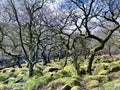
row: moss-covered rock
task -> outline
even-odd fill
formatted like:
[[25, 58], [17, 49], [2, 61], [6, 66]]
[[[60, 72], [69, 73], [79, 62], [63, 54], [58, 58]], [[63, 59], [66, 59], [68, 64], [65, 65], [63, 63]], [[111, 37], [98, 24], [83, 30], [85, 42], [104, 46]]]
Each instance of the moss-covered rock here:
[[88, 82], [92, 80], [96, 80], [100, 82], [105, 82], [109, 81], [109, 79], [107, 75], [96, 75], [94, 76], [86, 76], [85, 80]]
[[108, 67], [110, 71], [111, 72], [115, 72], [120, 71], [120, 63], [116, 62], [111, 62], [113, 63], [110, 63]]
[[[92, 89], [90, 90], [120, 90], [120, 80], [116, 80], [109, 82], [105, 83], [102, 87], [98, 86], [100, 87]], [[117, 82], [116, 83], [116, 81], [117, 81]]]
[[57, 76], [61, 78], [64, 77], [71, 77], [70, 73], [64, 70], [59, 70], [56, 74]]
[[74, 86], [81, 86], [81, 84], [79, 80], [74, 78], [73, 77], [71, 85]]
[[52, 81], [48, 84], [48, 89], [49, 87], [54, 88], [57, 84], [61, 84], [65, 85], [69, 84], [69, 86], [72, 80], [71, 77], [65, 77], [63, 78], [59, 78]]
[[102, 63], [100, 64], [98, 64], [95, 69], [94, 72], [95, 75], [107, 75], [109, 72], [109, 70], [106, 70], [108, 66], [106, 64]]
[[72, 75], [77, 75], [76, 71], [73, 65], [68, 65], [64, 67], [64, 70], [71, 74]]
[[34, 76], [32, 77], [27, 79], [24, 85], [24, 90], [33, 90], [34, 88], [35, 87], [39, 85], [40, 86], [41, 86], [47, 83], [48, 82], [50, 82], [50, 78], [48, 77], [42, 77], [38, 76]]
[[6, 73], [15, 72], [15, 68], [4, 68], [2, 71], [2, 73]]
[[7, 79], [7, 77], [2, 75], [1, 77], [0, 75], [0, 82], [1, 82]]
[[98, 87], [99, 85], [99, 81], [95, 80], [92, 80], [87, 83], [87, 87], [90, 88]]
[[80, 81], [81, 80], [81, 76], [77, 75], [73, 75], [72, 78], [75, 79], [76, 79]]
[[72, 90], [80, 90], [82, 89], [78, 86], [75, 86], [70, 89]]
[[86, 73], [86, 67], [82, 67], [84, 66], [80, 67], [80, 73], [81, 75], [85, 75]]
[[102, 70], [97, 74], [100, 75], [108, 75], [109, 74], [109, 70]]
[[116, 79], [119, 78], [120, 78], [120, 71], [118, 72], [113, 72], [108, 75], [108, 76], [111, 81]]
[[70, 90], [71, 88], [71, 86], [67, 84], [65, 85], [60, 89], [63, 90]]

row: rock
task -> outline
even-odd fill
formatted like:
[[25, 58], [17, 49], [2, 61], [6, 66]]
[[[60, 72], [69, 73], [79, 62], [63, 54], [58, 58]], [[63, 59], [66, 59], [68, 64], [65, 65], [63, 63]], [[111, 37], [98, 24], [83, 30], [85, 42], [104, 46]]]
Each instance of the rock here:
[[77, 75], [73, 75], [72, 78], [74, 79], [81, 80], [81, 77]]
[[100, 82], [105, 82], [109, 81], [109, 79], [107, 75], [96, 75], [92, 76], [88, 76], [85, 78], [87, 82], [88, 82], [92, 80], [96, 80]]
[[81, 85], [80, 81], [74, 78], [73, 80], [72, 78], [72, 82], [71, 85], [74, 86], [80, 86]]
[[102, 70], [97, 74], [100, 75], [108, 75], [109, 74], [109, 70]]
[[81, 90], [79, 86], [75, 86], [70, 89], [72, 90]]
[[120, 64], [116, 62], [112, 62], [114, 63], [109, 64], [108, 69], [109, 67], [110, 72], [115, 72], [120, 71]]
[[87, 87], [90, 88], [98, 87], [99, 85], [99, 81], [95, 80], [93, 80], [87, 83]]
[[95, 75], [107, 75], [109, 71], [107, 70], [105, 69], [107, 69], [107, 65], [106, 65], [102, 63], [100, 64], [98, 64], [95, 69], [94, 72]]
[[75, 67], [74, 69], [73, 65], [68, 65], [64, 67], [64, 70], [71, 74], [71, 75], [75, 75], [74, 71], [75, 72], [76, 72]]
[[59, 77], [70, 77], [71, 76], [70, 73], [64, 70], [60, 70], [56, 73], [58, 76]]
[[71, 88], [71, 86], [67, 84], [65, 85], [60, 89], [63, 90], [70, 90]]

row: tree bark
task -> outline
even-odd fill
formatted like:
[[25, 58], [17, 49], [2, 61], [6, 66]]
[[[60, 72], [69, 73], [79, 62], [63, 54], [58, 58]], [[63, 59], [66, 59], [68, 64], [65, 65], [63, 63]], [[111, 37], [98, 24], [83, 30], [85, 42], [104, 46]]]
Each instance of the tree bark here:
[[76, 69], [77, 73], [77, 75], [80, 75], [80, 69], [79, 71], [80, 67], [78, 61], [78, 56], [75, 52], [74, 54], [73, 61], [75, 69]]
[[95, 53], [92, 53], [90, 56], [88, 63], [87, 72], [88, 74], [92, 75], [92, 65], [95, 55]]
[[33, 66], [34, 66], [30, 61], [29, 66], [29, 77], [32, 77], [33, 75]]
[[65, 52], [65, 57], [66, 55], [64, 66], [63, 64], [63, 69], [67, 64], [67, 58], [68, 60], [67, 52]]

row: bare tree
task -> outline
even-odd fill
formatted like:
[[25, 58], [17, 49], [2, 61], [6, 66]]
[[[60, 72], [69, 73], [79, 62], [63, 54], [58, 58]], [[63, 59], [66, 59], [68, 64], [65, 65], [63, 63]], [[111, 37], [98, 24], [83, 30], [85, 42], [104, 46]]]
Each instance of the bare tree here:
[[[27, 60], [29, 68], [29, 76], [31, 77], [33, 74], [33, 69], [34, 65], [36, 62], [37, 61], [33, 60], [33, 56], [37, 54], [34, 54], [34, 51], [38, 52], [38, 43], [41, 32], [40, 33], [41, 29], [41, 20], [39, 19], [40, 15], [40, 10], [42, 9], [44, 2], [44, 0], [33, 0], [35, 1], [27, 0], [18, 1], [12, 0], [7, 0], [6, 5], [3, 5], [4, 7], [5, 12], [8, 14], [9, 19], [9, 23], [15, 25], [16, 25], [17, 29], [19, 33], [18, 34], [20, 42], [20, 44], [24, 53], [27, 58]], [[6, 6], [7, 4], [7, 8]], [[36, 51], [35, 49], [36, 47]]]
[[[92, 48], [90, 54], [88, 66], [87, 71], [90, 74], [92, 74], [91, 67], [92, 67], [92, 63], [94, 59], [94, 57], [96, 53], [97, 52], [103, 49], [105, 44], [110, 38], [112, 35], [112, 33], [118, 29], [119, 29], [120, 25], [118, 21], [117, 20], [119, 16], [119, 7], [118, 7], [120, 2], [119, 1], [117, 2], [113, 0], [108, 0], [104, 1], [100, 0], [86, 0], [86, 2], [83, 0], [75, 1], [77, 0], [71, 0], [76, 6], [76, 7], [80, 10], [78, 11], [82, 13], [78, 13], [77, 11], [76, 16], [77, 14], [76, 18], [77, 18], [75, 22], [75, 24], [78, 30], [80, 31], [81, 35], [85, 37], [86, 38], [90, 38], [95, 40], [99, 42], [98, 45]], [[96, 30], [105, 30], [103, 31], [107, 32], [105, 36], [103, 37], [96, 36], [94, 32]], [[79, 20], [81, 20], [81, 21], [79, 24]], [[84, 33], [82, 29], [86, 30], [84, 31]]]

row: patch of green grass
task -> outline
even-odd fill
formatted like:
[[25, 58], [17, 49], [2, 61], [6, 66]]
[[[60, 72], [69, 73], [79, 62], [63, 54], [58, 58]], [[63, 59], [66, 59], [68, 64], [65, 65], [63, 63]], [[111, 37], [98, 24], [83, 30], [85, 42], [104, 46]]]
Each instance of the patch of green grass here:
[[5, 76], [0, 76], [0, 82], [5, 80], [7, 77]]
[[26, 82], [24, 86], [24, 90], [31, 90], [36, 86], [41, 86], [49, 82], [50, 81], [51, 81], [55, 78], [49, 77], [44, 77], [36, 76], [31, 77], [33, 78], [28, 78], [28, 80]]

